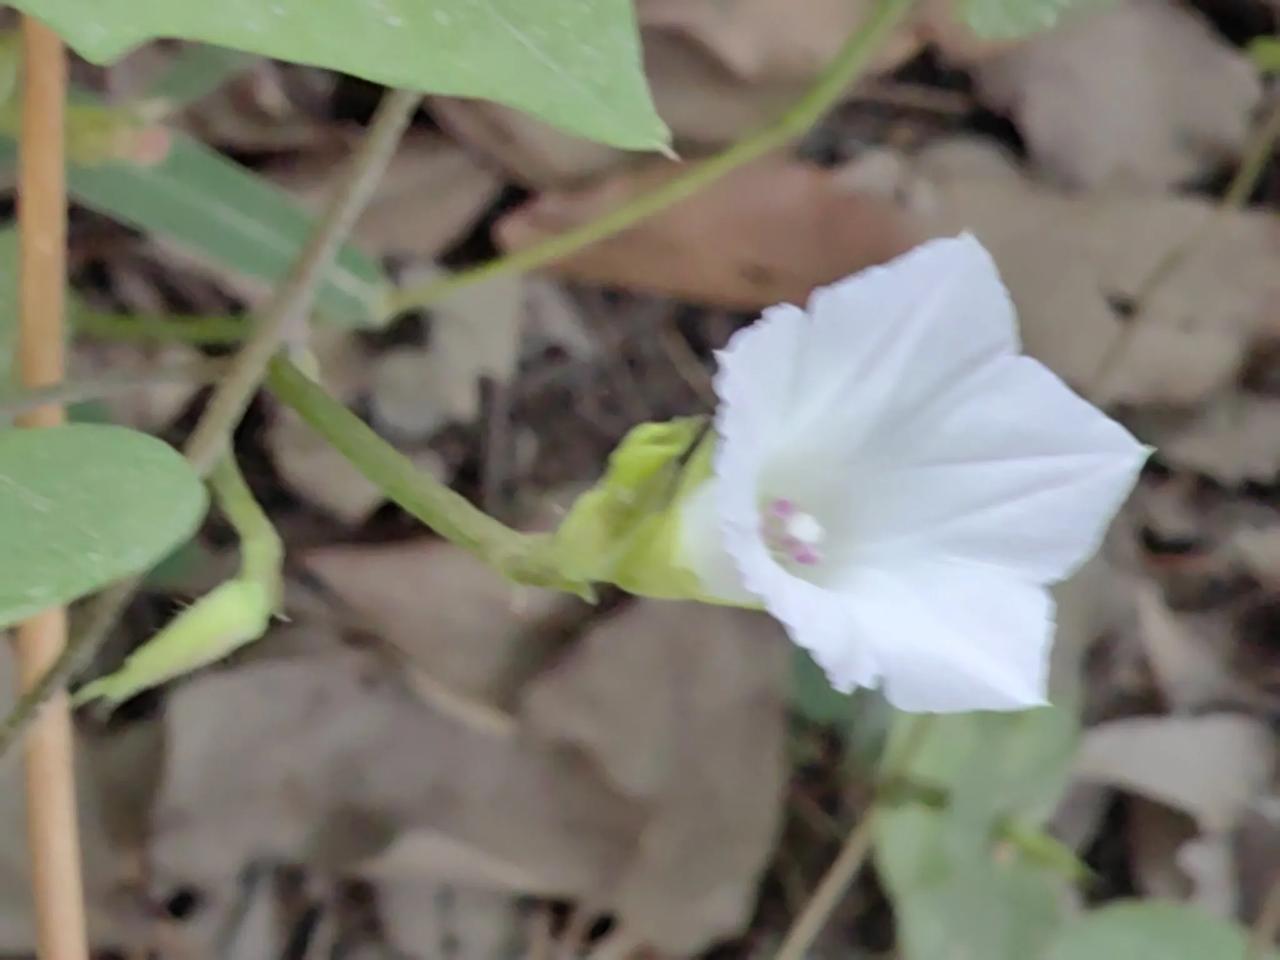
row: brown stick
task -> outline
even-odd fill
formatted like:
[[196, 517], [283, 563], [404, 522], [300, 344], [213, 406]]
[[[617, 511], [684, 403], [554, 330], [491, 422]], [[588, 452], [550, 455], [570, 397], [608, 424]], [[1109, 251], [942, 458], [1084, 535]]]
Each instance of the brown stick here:
[[[63, 140], [66, 85], [66, 55], [56, 34], [31, 17], [23, 17], [25, 79], [19, 165], [20, 300], [19, 367], [23, 384], [32, 389], [60, 382], [64, 374], [63, 337], [66, 219]], [[85, 913], [81, 881], [71, 718], [65, 692], [49, 700], [26, 739], [26, 807], [38, 954], [41, 960], [87, 960]], [[53, 608], [17, 626], [15, 644], [21, 689], [25, 690], [42, 676], [66, 643], [65, 610]], [[53, 404], [31, 411], [20, 420], [24, 426], [55, 426], [63, 421], [62, 408]]]

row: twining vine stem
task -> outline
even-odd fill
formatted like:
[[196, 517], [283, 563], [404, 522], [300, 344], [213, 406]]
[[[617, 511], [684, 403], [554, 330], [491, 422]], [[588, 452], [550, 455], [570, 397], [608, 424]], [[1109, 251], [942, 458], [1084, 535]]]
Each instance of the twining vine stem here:
[[[386, 94], [366, 135], [351, 162], [351, 166], [291, 272], [258, 321], [214, 393], [183, 451], [199, 473], [206, 475], [228, 449], [230, 436], [265, 376], [268, 364], [287, 338], [301, 338], [319, 286], [340, 247], [379, 182], [421, 98], [420, 94], [396, 90]], [[28, 689], [0, 725], [0, 755], [20, 737], [39, 709], [91, 656], [111, 630], [141, 581], [133, 576], [103, 591], [88, 606], [85, 626]]]
[[614, 235], [687, 198], [737, 168], [797, 138], [813, 127], [866, 71], [873, 58], [913, 6], [916, 0], [882, 0], [853, 34], [810, 89], [779, 118], [716, 155], [692, 164], [685, 173], [574, 229], [476, 267], [398, 291], [390, 296], [386, 307], [388, 314], [426, 306], [467, 286], [496, 277], [538, 269], [566, 257], [591, 244]]
[[[467, 286], [501, 275], [533, 270], [562, 258], [591, 243], [610, 236], [682, 200], [735, 169], [793, 140], [814, 125], [866, 71], [873, 57], [912, 8], [916, 0], [881, 0], [806, 94], [774, 122], [717, 155], [691, 166], [687, 173], [581, 227], [479, 267], [394, 295], [386, 307], [389, 313], [420, 306]], [[292, 273], [257, 324], [188, 442], [185, 452], [202, 473], [213, 466], [283, 342], [303, 325], [321, 278], [380, 177], [419, 97], [398, 91], [386, 97], [354, 163], [352, 175], [340, 190]], [[106, 636], [139, 583], [136, 579], [119, 583], [100, 594], [90, 606], [85, 629], [69, 643], [67, 651], [0, 725], [0, 755], [17, 738], [43, 699], [60, 687]], [[484, 551], [494, 564], [519, 579], [556, 584], [557, 576], [547, 568], [541, 546], [485, 516], [485, 525], [468, 514], [463, 526], [451, 531], [464, 539], [484, 528]], [[414, 494], [431, 487], [427, 507], [418, 515], [425, 521], [444, 524], [444, 533], [449, 533], [448, 515], [456, 522], [475, 508], [429, 478], [415, 477]], [[388, 473], [382, 442], [371, 432], [342, 452], [369, 477], [408, 479], [396, 468]], [[160, 332], [154, 324], [96, 315], [85, 318], [84, 327], [101, 336], [149, 337]], [[173, 339], [229, 338], [236, 332], [223, 317], [171, 323]], [[276, 393], [303, 392], [302, 374], [281, 358], [272, 371]], [[305, 391], [314, 403], [324, 393]], [[576, 584], [559, 584], [565, 589], [577, 590]]]

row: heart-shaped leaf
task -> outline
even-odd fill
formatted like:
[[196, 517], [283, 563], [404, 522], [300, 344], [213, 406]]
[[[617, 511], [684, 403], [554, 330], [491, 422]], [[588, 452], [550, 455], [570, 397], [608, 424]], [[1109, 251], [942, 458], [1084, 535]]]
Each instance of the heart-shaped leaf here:
[[10, 429], [0, 432], [0, 627], [50, 607], [61, 605], [123, 577], [149, 568], [193, 533], [207, 506], [205, 488], [187, 462], [169, 446], [147, 435], [116, 426], [75, 424], [43, 429]]
[[522, 109], [570, 131], [624, 148], [653, 149], [667, 144], [668, 132], [652, 106], [641, 64], [640, 45], [631, 0], [220, 0], [110, 0], [17, 0], [13, 5], [49, 23], [84, 57], [98, 63], [113, 61], [143, 41], [163, 37], [202, 41], [290, 61], [335, 69], [391, 86], [441, 94], [489, 99]]

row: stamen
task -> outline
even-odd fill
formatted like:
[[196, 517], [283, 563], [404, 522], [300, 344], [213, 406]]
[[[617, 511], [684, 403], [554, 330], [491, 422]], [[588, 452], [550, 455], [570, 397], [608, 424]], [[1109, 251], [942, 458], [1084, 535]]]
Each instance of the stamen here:
[[763, 525], [763, 533], [770, 550], [783, 561], [805, 566], [813, 566], [821, 563], [822, 555], [817, 546], [825, 539], [825, 531], [821, 524], [814, 516], [800, 510], [794, 502], [785, 498], [777, 498], [767, 503]]

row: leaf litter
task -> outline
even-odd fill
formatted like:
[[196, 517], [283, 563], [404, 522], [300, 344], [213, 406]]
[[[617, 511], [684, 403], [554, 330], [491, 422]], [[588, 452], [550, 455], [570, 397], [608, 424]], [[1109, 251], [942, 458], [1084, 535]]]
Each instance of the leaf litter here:
[[[1280, 857], [1274, 717], [1280, 701], [1280, 569], [1276, 177], [1268, 167], [1249, 204], [1201, 235], [1268, 91], [1240, 49], [1264, 5], [1234, 23], [1213, 6], [1134, 0], [1081, 13], [1030, 41], [985, 43], [929, 3], [865, 85], [798, 146], [738, 170], [690, 200], [535, 277], [497, 280], [372, 331], [320, 331], [312, 344], [323, 382], [421, 466], [514, 522], [544, 530], [634, 421], [705, 411], [711, 354], [753, 310], [892, 256], [924, 238], [970, 229], [993, 251], [1020, 310], [1027, 349], [1160, 449], [1096, 563], [1059, 601], [1072, 655], [1056, 675], [1081, 705], [1077, 745], [1044, 768], [1041, 798], [1019, 794], [1018, 759], [1045, 751], [1046, 728], [1006, 733], [1008, 792], [994, 800], [960, 777], [956, 816], [998, 824], [1011, 811], [1046, 822], [1094, 872], [1077, 897], [1060, 874], [995, 845], [953, 846], [973, 831], [913, 807], [922, 835], [952, 837], [945, 868], [1025, 892], [1022, 925], [953, 887], [914, 888], [885, 861], [857, 884], [814, 956], [875, 955], [895, 942], [881, 883], [900, 894], [899, 946], [932, 942], [916, 917], [953, 918], [952, 935], [1017, 960], [1036, 942], [1053, 958], [1074, 956], [1095, 928], [1051, 927], [1089, 902], [1135, 896], [1193, 902], [1217, 917], [1256, 918]], [[874, 711], [841, 703], [816, 721], [796, 693], [789, 650], [763, 617], [610, 596], [600, 607], [509, 586], [416, 526], [267, 398], [256, 403], [238, 442], [247, 473], [291, 543], [290, 618], [258, 649], [171, 686], [104, 727], [84, 719], [84, 823], [96, 941], [168, 957], [232, 956], [528, 958], [579, 945], [619, 957], [766, 957], [865, 806], [878, 737]], [[435, 98], [356, 234], [402, 280], [460, 268], [574, 226], [681, 169], [588, 144], [493, 105]], [[867, 4], [821, 4], [778, 21], [767, 2], [639, 2], [654, 96], [683, 156], [694, 160], [766, 120], [804, 89]], [[343, 149], [374, 103], [368, 87], [326, 72], [255, 61], [181, 111], [176, 122], [312, 204], [339, 171]], [[90, 215], [71, 234], [76, 291], [101, 308], [216, 315], [256, 305], [261, 294]], [[187, 430], [200, 395], [147, 388], [108, 414], [174, 439]], [[0, 948], [24, 950], [22, 856], [4, 858]], [[160, 362], [151, 348], [79, 345], [88, 370]], [[1190, 240], [1189, 252], [1159, 285], [1146, 287], [1168, 253]], [[162, 69], [183, 47], [147, 47]], [[983, 931], [954, 919], [968, 911], [989, 921]]]

